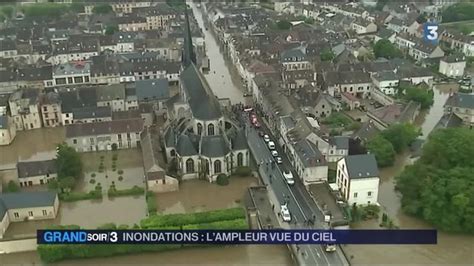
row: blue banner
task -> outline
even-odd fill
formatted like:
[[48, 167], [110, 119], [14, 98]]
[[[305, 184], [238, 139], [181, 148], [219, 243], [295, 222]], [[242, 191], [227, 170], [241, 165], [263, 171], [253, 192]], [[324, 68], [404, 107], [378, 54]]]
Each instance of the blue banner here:
[[38, 244], [203, 244], [207, 245], [212, 244], [334, 244], [437, 244], [437, 230], [37, 230], [37, 240]]

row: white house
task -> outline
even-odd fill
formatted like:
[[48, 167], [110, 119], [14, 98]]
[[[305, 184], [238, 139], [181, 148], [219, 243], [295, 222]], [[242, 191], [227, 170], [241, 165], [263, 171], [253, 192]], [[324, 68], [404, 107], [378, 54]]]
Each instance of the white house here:
[[16, 135], [16, 128], [12, 118], [8, 116], [4, 115], [0, 115], [0, 146], [5, 145], [9, 145], [14, 139]]
[[355, 204], [358, 205], [377, 204], [379, 181], [379, 172], [374, 154], [362, 154], [360, 155], [350, 155], [338, 161], [337, 165], [336, 182], [337, 185], [347, 203], [351, 205]]
[[57, 178], [57, 169], [55, 160], [48, 160], [44, 161], [36, 161], [18, 162], [17, 164], [18, 178], [20, 186], [24, 187], [36, 185], [41, 185], [49, 183], [53, 179]]
[[392, 71], [384, 71], [374, 74], [372, 77], [373, 83], [375, 88], [383, 92], [384, 94], [389, 95], [393, 95], [396, 93], [396, 89], [398, 86], [400, 78], [397, 75], [397, 74]]
[[464, 56], [460, 57], [453, 55], [442, 58], [440, 61], [439, 67], [439, 71], [440, 73], [449, 77], [461, 77], [464, 75], [464, 71], [466, 66], [466, 60]]
[[367, 20], [361, 19], [355, 19], [351, 24], [351, 28], [358, 34], [362, 34], [373, 33], [377, 31], [377, 25], [373, 22]]

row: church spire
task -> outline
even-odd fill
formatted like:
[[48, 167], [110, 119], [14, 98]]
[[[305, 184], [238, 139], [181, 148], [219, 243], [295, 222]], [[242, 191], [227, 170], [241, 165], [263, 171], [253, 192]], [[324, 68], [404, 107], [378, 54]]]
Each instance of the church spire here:
[[185, 3], [185, 27], [184, 46], [182, 58], [182, 62], [184, 67], [186, 67], [193, 63], [194, 64], [196, 64], [196, 56], [194, 52], [192, 41], [192, 37], [191, 32], [189, 20], [187, 9], [187, 5]]

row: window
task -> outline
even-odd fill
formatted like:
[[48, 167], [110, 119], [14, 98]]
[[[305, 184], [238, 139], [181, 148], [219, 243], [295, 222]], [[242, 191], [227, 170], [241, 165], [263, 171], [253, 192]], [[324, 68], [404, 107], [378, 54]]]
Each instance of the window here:
[[372, 196], [372, 192], [370, 190], [367, 194], [368, 197], [371, 197]]
[[77, 139], [73, 139], [73, 144], [77, 144]]
[[33, 212], [31, 211], [29, 211], [28, 214], [31, 218], [33, 216]]
[[43, 111], [46, 112], [47, 110], [47, 106], [43, 106]]
[[357, 194], [359, 193], [355, 192], [354, 194], [354, 198], [357, 198]]
[[238, 153], [237, 156], [237, 165], [240, 166], [238, 167], [243, 166], [243, 155], [242, 153]]
[[18, 212], [15, 212], [14, 215], [15, 218], [19, 218], [19, 216]]
[[186, 161], [186, 173], [193, 173], [194, 171], [194, 160], [190, 158], [187, 160]]
[[46, 210], [42, 210], [43, 216], [46, 216], [47, 215], [47, 211]]
[[67, 79], [67, 83], [70, 84], [74, 83], [73, 82], [73, 78], [72, 77], [68, 77]]
[[214, 135], [214, 126], [213, 124], [209, 124], [208, 127], [208, 135], [210, 136]]
[[221, 162], [220, 160], [216, 160], [214, 163], [214, 173], [221, 173], [222, 169], [221, 169], [222, 167]]
[[197, 134], [200, 135], [201, 135], [202, 131], [202, 125], [203, 124], [199, 123], [197, 125]]

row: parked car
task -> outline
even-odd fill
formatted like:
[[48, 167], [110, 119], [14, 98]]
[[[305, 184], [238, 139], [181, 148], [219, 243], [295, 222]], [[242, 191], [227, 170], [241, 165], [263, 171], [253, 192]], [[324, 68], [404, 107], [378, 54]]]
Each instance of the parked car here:
[[288, 222], [292, 221], [291, 220], [291, 215], [289, 210], [287, 206], [288, 205], [282, 205], [281, 208], [281, 215], [283, 219], [283, 221]]
[[275, 148], [275, 143], [273, 141], [269, 141], [268, 144], [267, 144], [270, 150], [274, 150]]
[[277, 158], [276, 156], [276, 160], [277, 164], [282, 164], [283, 163], [282, 158], [278, 156]]
[[324, 246], [324, 250], [327, 252], [335, 252], [336, 250], [336, 245], [334, 244], [325, 244]]
[[276, 150], [272, 150], [271, 153], [273, 157], [278, 157], [279, 154], [278, 153]]
[[293, 173], [292, 175], [291, 171], [287, 170], [283, 172], [283, 175], [288, 185], [294, 185], [295, 181], [294, 180]]
[[265, 134], [263, 137], [265, 142], [267, 143], [271, 140], [270, 139], [269, 135]]

